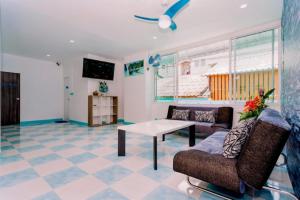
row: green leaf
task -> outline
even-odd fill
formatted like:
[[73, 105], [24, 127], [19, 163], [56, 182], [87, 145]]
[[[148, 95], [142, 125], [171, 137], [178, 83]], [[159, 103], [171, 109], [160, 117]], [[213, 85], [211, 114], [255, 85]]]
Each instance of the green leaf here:
[[268, 99], [271, 94], [272, 96], [273, 92], [274, 94], [275, 88], [274, 88], [270, 90], [264, 95], [263, 99]]

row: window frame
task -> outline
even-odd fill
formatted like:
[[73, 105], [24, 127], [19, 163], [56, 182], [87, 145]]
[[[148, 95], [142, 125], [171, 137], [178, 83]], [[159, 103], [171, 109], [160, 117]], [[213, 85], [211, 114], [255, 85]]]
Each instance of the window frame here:
[[[278, 88], [278, 98], [267, 102], [271, 105], [280, 105], [281, 85], [281, 73], [283, 65], [282, 60], [282, 52], [281, 29], [281, 25], [273, 26], [272, 27], [258, 30], [246, 33], [210, 41], [209, 43], [206, 43], [189, 47], [189, 48], [178, 49], [174, 51], [167, 53], [161, 55], [163, 56], [174, 55], [174, 76], [175, 74], [174, 81], [174, 88], [175, 94], [173, 100], [167, 101], [162, 101], [157, 99], [157, 85], [156, 80], [154, 74], [154, 85], [155, 83], [154, 92], [154, 101], [159, 103], [164, 102], [170, 102], [178, 104], [213, 104], [211, 105], [218, 104], [228, 104], [243, 105], [248, 100], [238, 100], [234, 97], [236, 97], [236, 82], [231, 81], [236, 77], [237, 74], [233, 72], [233, 63], [236, 63], [236, 57], [233, 53], [236, 49], [233, 48], [233, 44], [237, 39], [257, 34], [273, 30], [273, 34], [277, 28], [278, 34], [277, 42], [278, 44], [278, 80], [279, 84], [277, 90]], [[178, 98], [178, 72], [179, 52], [181, 51], [208, 45], [215, 43], [221, 42], [224, 41], [229, 41], [229, 54], [228, 58], [229, 68], [229, 86], [228, 90], [229, 96], [228, 100], [203, 100], [199, 101], [199, 100], [186, 99]], [[272, 60], [273, 86], [275, 86], [274, 81], [274, 51], [275, 37], [273, 37], [272, 48], [273, 59]]]

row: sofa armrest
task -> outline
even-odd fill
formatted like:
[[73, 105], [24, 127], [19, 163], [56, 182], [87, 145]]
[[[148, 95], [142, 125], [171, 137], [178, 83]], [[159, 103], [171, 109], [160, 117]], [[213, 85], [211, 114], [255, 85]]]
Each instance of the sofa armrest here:
[[166, 119], [172, 119], [173, 109], [174, 109], [177, 107], [173, 105], [170, 105], [168, 109], [168, 111]]
[[230, 124], [222, 123], [214, 123], [211, 127], [215, 132], [218, 131], [229, 131], [231, 126]]
[[221, 187], [225, 188], [238, 194], [243, 193], [243, 185], [240, 180], [237, 173], [236, 164], [236, 159], [226, 159], [221, 155], [215, 154], [211, 154], [198, 150], [191, 149], [193, 150], [182, 151], [177, 153], [174, 158], [173, 163], [173, 167], [174, 171], [185, 174], [192, 177], [202, 180], [206, 182], [214, 184]]

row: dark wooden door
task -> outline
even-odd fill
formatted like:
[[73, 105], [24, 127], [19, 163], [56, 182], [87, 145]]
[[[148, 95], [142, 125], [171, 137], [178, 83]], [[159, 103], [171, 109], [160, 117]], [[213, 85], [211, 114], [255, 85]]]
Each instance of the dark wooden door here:
[[6, 125], [19, 124], [20, 122], [20, 74], [16, 73], [5, 72], [1, 72], [1, 125]]

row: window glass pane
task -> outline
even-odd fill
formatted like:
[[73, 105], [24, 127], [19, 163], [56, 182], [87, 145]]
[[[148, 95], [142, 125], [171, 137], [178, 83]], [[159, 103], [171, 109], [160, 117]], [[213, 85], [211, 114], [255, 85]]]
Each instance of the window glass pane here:
[[278, 30], [276, 29], [255, 34], [239, 38], [233, 41], [233, 54], [234, 58], [233, 65], [233, 82], [234, 88], [233, 95], [235, 100], [248, 100], [254, 98], [258, 93], [259, 89], [264, 89], [265, 92], [275, 87], [275, 96], [271, 97], [277, 99], [278, 97], [278, 93], [279, 89], [278, 80]]
[[172, 101], [174, 100], [175, 92], [175, 55], [173, 54], [171, 55], [166, 55], [161, 57], [161, 62], [160, 67], [156, 68], [155, 71], [155, 77], [156, 91], [156, 95], [155, 99], [157, 100], [164, 101]]
[[177, 73], [178, 81], [177, 95], [179, 99], [201, 100], [202, 101], [228, 100], [229, 96], [229, 41], [224, 41], [216, 43], [195, 48], [179, 52], [179, 61], [177, 65]]

